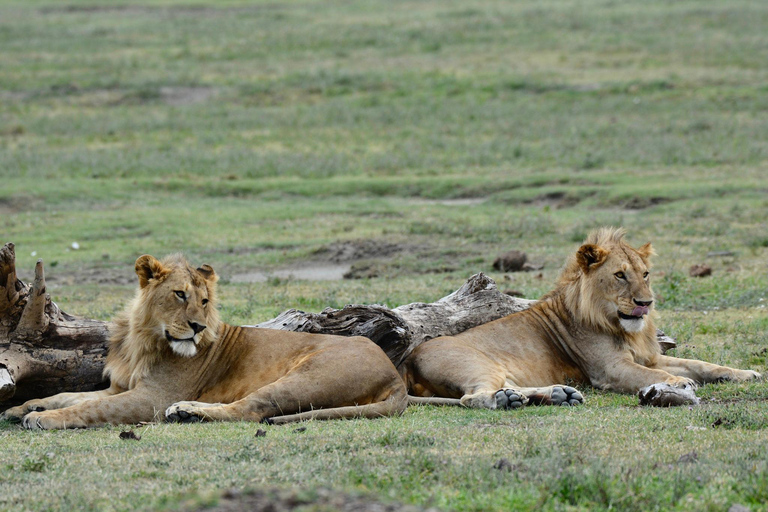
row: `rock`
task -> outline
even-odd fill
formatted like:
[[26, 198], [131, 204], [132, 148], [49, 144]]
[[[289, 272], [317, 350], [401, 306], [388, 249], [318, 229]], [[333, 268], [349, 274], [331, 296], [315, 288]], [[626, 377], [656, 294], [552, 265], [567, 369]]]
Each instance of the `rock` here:
[[712, 274], [712, 269], [709, 265], [703, 264], [696, 264], [691, 266], [689, 270], [689, 275], [692, 277], [703, 277], [708, 276]]
[[512, 272], [523, 271], [527, 259], [527, 255], [523, 251], [512, 250], [496, 258], [493, 263], [493, 268], [496, 270], [506, 272]]
[[125, 440], [135, 440], [137, 441], [141, 439], [141, 437], [136, 435], [133, 430], [127, 430], [129, 431], [124, 431], [120, 432], [119, 437], [120, 439]]

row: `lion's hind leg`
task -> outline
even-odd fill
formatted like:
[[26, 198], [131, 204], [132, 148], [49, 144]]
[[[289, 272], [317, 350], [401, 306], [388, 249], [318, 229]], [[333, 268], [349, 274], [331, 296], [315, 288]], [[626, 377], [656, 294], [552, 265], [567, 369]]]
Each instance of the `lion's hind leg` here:
[[474, 408], [505, 409], [514, 409], [529, 405], [560, 405], [573, 406], [583, 404], [584, 400], [583, 396], [579, 391], [572, 387], [564, 385], [555, 385], [543, 387], [517, 387], [507, 382], [503, 388], [496, 390], [489, 390], [485, 389], [463, 396], [460, 401], [461, 405]]
[[520, 390], [514, 387], [504, 387], [500, 389], [482, 389], [469, 394], [464, 395], [460, 400], [460, 405], [472, 408], [501, 409], [516, 409], [528, 404], [529, 400], [527, 396]]

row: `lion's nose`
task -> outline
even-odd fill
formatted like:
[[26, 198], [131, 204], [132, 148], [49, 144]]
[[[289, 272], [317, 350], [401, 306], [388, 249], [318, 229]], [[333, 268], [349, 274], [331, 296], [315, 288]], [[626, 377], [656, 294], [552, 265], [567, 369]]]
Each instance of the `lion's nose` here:
[[647, 301], [642, 301], [635, 299], [633, 299], [634, 303], [639, 306], [648, 307], [652, 304], [653, 300]]
[[197, 334], [203, 331], [206, 327], [207, 326], [203, 325], [193, 322], [188, 322], [189, 326], [193, 329], [194, 333]]

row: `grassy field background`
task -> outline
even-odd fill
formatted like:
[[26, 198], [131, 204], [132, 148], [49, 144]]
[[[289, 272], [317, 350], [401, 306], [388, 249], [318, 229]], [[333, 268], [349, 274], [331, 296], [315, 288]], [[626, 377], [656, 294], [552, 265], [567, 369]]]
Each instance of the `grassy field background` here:
[[[478, 1], [96, 2], [2, 1], [0, 9], [0, 242], [16, 242], [19, 274], [29, 280], [37, 257], [45, 259], [50, 293], [66, 312], [107, 320], [123, 307], [133, 292], [133, 262], [138, 255], [184, 251], [195, 263], [209, 262], [221, 275], [222, 318], [233, 324], [262, 322], [291, 307], [312, 311], [354, 303], [399, 304], [440, 299], [478, 270], [533, 299], [549, 290], [564, 259], [594, 226], [624, 225], [633, 244], [653, 242], [659, 254], [653, 274], [663, 329], [678, 339], [677, 355], [765, 372], [768, 343], [768, 180], [768, 4], [751, 1]], [[701, 389], [702, 406], [669, 410], [639, 409], [635, 398], [585, 389], [587, 404], [580, 408], [533, 408], [512, 412], [411, 408], [399, 419], [308, 424], [307, 430], [240, 424], [143, 426], [139, 442], [121, 441], [118, 428], [34, 434], [0, 423], [0, 510], [133, 510], [211, 504], [222, 489], [296, 488], [310, 498], [323, 487], [380, 500], [459, 510], [727, 510], [733, 503], [764, 511], [768, 500], [768, 384], [712, 384]], [[517, 248], [545, 266], [542, 272], [503, 275], [490, 267], [496, 255]], [[711, 278], [691, 279], [687, 268], [701, 262], [713, 266]], [[349, 271], [356, 279], [297, 279], [305, 271], [318, 278]], [[268, 436], [253, 438], [260, 426]]]

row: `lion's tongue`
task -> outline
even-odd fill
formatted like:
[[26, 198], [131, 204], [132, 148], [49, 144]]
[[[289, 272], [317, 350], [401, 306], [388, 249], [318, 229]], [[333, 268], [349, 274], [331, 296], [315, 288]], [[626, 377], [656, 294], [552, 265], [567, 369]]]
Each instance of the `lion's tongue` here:
[[650, 309], [646, 306], [638, 306], [633, 309], [631, 316], [640, 317], [648, 314], [649, 310]]

